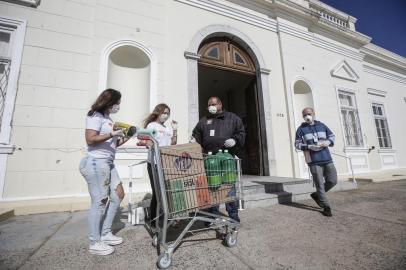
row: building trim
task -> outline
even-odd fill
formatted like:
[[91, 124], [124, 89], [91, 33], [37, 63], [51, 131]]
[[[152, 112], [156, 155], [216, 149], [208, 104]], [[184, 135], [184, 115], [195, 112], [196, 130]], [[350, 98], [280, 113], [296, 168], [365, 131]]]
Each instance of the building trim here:
[[312, 40], [313, 45], [339, 54], [360, 61], [362, 61], [364, 57], [364, 54], [357, 51], [351, 50], [344, 47], [325, 40], [318, 37], [314, 37]]
[[39, 6], [41, 2], [41, 0], [1, 0], [4, 1], [9, 2], [14, 4], [18, 4], [31, 7], [35, 7], [35, 8]]
[[289, 34], [296, 37], [306, 40], [311, 41], [313, 38], [313, 34], [308, 32], [308, 31], [303, 30], [288, 24], [278, 21], [278, 31], [284, 33]]
[[158, 98], [157, 81], [157, 59], [154, 52], [149, 48], [145, 46], [141, 43], [131, 38], [122, 38], [114, 41], [108, 44], [101, 52], [101, 56], [99, 78], [99, 85], [98, 89], [101, 93], [105, 88], [106, 90], [108, 75], [108, 66], [110, 53], [116, 49], [122, 46], [132, 46], [137, 48], [144, 52], [148, 57], [150, 61], [150, 102], [149, 106], [151, 111], [157, 103]]
[[248, 13], [247, 10], [240, 9], [234, 6], [226, 5], [222, 3], [211, 0], [175, 0], [175, 1], [206, 10], [220, 15], [238, 20], [270, 31], [276, 32], [276, 21], [272, 19], [260, 16], [252, 13]]
[[369, 88], [367, 90], [368, 94], [376, 96], [385, 97], [386, 97], [387, 93], [386, 91], [380, 90]]
[[400, 76], [388, 71], [385, 71], [369, 65], [365, 64], [364, 63], [363, 68], [364, 72], [371, 74], [387, 79], [405, 84], [406, 84], [406, 77]]
[[[344, 60], [343, 60], [331, 70], [330, 75], [331, 73], [331, 76], [356, 82], [358, 81], [359, 77], [358, 75], [350, 65]], [[343, 76], [338, 73], [342, 68], [346, 68], [348, 70], [349, 76]]]

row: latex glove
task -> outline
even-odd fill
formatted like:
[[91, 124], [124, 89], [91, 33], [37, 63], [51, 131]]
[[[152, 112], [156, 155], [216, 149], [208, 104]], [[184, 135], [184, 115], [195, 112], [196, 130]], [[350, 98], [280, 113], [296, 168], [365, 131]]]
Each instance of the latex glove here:
[[234, 139], [230, 138], [231, 139], [227, 139], [224, 144], [225, 147], [230, 148], [231, 148], [236, 145], [236, 141]]
[[178, 122], [174, 120], [172, 120], [171, 125], [173, 131], [176, 131], [178, 128]]
[[114, 137], [125, 137], [125, 135], [122, 129], [117, 129], [119, 130], [115, 130], [110, 133], [111, 136]]
[[325, 141], [321, 141], [318, 145], [322, 147], [329, 147], [331, 143], [331, 141], [329, 140], [323, 140]]
[[308, 149], [312, 151], [319, 151], [324, 147], [317, 145], [308, 145]]

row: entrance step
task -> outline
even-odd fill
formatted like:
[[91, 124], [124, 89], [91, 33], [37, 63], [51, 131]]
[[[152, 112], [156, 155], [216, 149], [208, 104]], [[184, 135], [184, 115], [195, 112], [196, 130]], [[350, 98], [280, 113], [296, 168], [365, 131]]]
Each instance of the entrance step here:
[[[243, 193], [244, 203], [244, 209], [279, 204], [286, 204], [310, 198], [310, 193], [315, 192], [316, 190], [311, 180], [307, 179], [303, 179], [286, 177], [262, 176], [242, 176]], [[335, 187], [330, 192], [335, 191], [356, 189], [356, 184], [348, 181], [339, 181]]]
[[5, 220], [9, 218], [14, 216], [14, 209], [12, 209], [0, 208], [0, 222]]

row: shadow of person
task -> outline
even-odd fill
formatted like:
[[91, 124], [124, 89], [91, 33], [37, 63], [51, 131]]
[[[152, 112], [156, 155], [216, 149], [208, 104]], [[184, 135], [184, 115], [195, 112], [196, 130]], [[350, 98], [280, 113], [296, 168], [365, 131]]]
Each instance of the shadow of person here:
[[311, 206], [307, 205], [294, 202], [289, 203], [283, 204], [284, 205], [297, 208], [302, 209], [308, 210], [312, 211], [321, 212], [321, 209], [318, 207]]

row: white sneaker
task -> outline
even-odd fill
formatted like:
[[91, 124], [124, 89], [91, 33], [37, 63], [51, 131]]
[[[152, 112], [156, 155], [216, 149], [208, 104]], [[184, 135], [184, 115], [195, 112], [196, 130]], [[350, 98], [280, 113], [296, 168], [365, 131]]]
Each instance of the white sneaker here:
[[103, 255], [108, 255], [114, 252], [114, 248], [100, 241], [99, 242], [89, 245], [89, 252], [94, 255], [100, 255], [105, 256]]
[[123, 238], [113, 235], [110, 231], [109, 233], [103, 236], [101, 236], [100, 240], [104, 243], [108, 245], [117, 245], [122, 243], [123, 242]]

